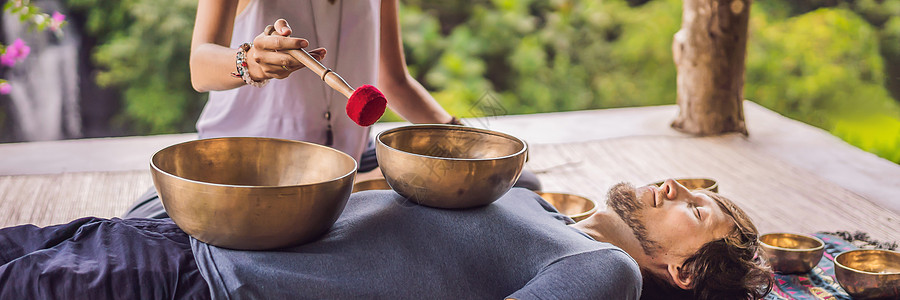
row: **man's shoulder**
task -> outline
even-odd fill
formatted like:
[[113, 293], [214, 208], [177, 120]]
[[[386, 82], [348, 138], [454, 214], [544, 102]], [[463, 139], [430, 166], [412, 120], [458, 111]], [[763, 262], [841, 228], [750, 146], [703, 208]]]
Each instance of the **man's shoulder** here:
[[564, 263], [565, 268], [571, 268], [574, 270], [596, 270], [592, 272], [587, 271], [581, 272], [584, 279], [593, 281], [610, 283], [614, 286], [621, 288], [632, 288], [636, 285], [639, 292], [642, 281], [642, 278], [639, 265], [629, 254], [617, 247], [611, 246], [591, 251], [584, 252], [572, 255], [562, 258], [559, 262]]
[[568, 255], [557, 260], [547, 266], [540, 272], [522, 289], [512, 294], [509, 298], [522, 299], [639, 299], [642, 286], [642, 281], [638, 264], [626, 253], [617, 247], [604, 247], [602, 248]]
[[639, 267], [637, 263], [631, 256], [621, 249], [611, 244], [598, 242], [598, 244], [603, 244], [596, 249], [572, 254], [560, 258], [553, 263], [555, 264], [559, 263], [570, 264], [579, 264], [587, 266], [604, 266], [610, 268], [614, 268], [620, 271], [634, 273], [640, 275]]

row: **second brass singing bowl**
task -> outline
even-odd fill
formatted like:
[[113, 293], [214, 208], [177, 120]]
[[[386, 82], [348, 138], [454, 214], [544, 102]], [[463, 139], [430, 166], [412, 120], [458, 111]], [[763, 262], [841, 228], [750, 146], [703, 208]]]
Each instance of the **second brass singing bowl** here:
[[523, 141], [513, 136], [493, 131], [468, 127], [448, 125], [411, 125], [383, 131], [377, 136], [376, 153], [383, 175], [394, 191], [416, 203], [437, 208], [468, 208], [490, 204], [498, 199], [512, 187], [520, 175], [525, 162], [527, 147]]
[[598, 207], [596, 202], [587, 198], [575, 195], [563, 193], [553, 193], [537, 192], [537, 194], [557, 209], [561, 213], [569, 217], [577, 222], [585, 219], [597, 211]]
[[835, 276], [840, 285], [855, 299], [900, 299], [900, 252], [881, 250], [852, 250], [840, 254], [835, 257]]
[[[705, 190], [713, 192], [718, 194], [718, 185], [717, 181], [712, 179], [706, 178], [681, 178], [679, 179], [675, 179], [676, 181], [690, 190]], [[653, 185], [660, 187], [665, 181], [654, 182]]]
[[305, 243], [318, 238], [331, 227], [343, 210], [350, 194], [357, 166], [353, 158], [335, 149], [310, 143], [280, 139], [249, 138], [221, 138], [196, 140], [173, 145], [159, 151], [151, 158], [151, 170], [154, 183], [167, 213], [182, 230], [199, 240], [212, 245], [233, 249], [250, 250], [273, 249]]
[[385, 179], [381, 178], [373, 179], [358, 182], [354, 184], [352, 192], [354, 193], [362, 191], [373, 190], [391, 190], [390, 186]]
[[813, 236], [789, 233], [769, 233], [759, 237], [760, 245], [767, 260], [774, 271], [779, 273], [786, 274], [807, 273], [820, 262], [825, 250], [823, 241]]

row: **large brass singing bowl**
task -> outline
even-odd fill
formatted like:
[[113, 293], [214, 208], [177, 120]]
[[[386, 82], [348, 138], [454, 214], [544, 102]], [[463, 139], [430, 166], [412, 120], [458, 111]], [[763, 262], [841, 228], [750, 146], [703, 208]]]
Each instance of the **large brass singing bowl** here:
[[819, 263], [824, 253], [824, 242], [816, 237], [807, 235], [787, 233], [769, 233], [759, 237], [760, 244], [766, 259], [774, 271], [779, 273], [786, 274], [807, 273]]
[[835, 257], [835, 273], [838, 283], [855, 299], [900, 299], [900, 252], [881, 250], [854, 250], [841, 253]]
[[411, 125], [383, 131], [377, 137], [376, 153], [382, 173], [393, 190], [412, 201], [423, 205], [440, 208], [468, 208], [490, 204], [498, 199], [512, 187], [521, 173], [525, 162], [527, 147], [523, 141], [511, 135], [487, 130], [468, 127], [448, 125]]
[[206, 243], [227, 248], [246, 250], [272, 249], [305, 243], [316, 239], [330, 228], [343, 210], [350, 194], [357, 168], [356, 160], [334, 149], [310, 143], [268, 138], [217, 138], [191, 141], [170, 146], [157, 152], [151, 159], [151, 169], [153, 180], [167, 213], [181, 229], [195, 238]]

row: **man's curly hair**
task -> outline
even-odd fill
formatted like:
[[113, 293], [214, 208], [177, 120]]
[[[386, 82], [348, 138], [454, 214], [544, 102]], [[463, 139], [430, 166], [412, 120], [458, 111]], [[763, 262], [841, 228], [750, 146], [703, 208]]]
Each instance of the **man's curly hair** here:
[[683, 278], [692, 278], [691, 290], [683, 290], [674, 286], [663, 278], [642, 269], [644, 279], [642, 299], [761, 299], [770, 291], [773, 284], [773, 275], [762, 259], [759, 246], [757, 229], [747, 214], [730, 200], [716, 193], [700, 191], [712, 198], [720, 207], [724, 213], [734, 221], [736, 227], [723, 238], [706, 243], [695, 253], [685, 260], [681, 267]]

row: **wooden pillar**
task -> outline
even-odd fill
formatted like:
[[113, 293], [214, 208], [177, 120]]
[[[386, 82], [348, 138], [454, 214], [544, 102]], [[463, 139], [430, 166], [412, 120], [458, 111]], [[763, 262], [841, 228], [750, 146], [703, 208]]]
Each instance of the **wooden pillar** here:
[[750, 8], [752, 0], [683, 0], [683, 17], [681, 29], [675, 34], [673, 44], [673, 56], [677, 69], [677, 103], [679, 107], [679, 114], [671, 126], [680, 131], [697, 135], [714, 135], [732, 132], [739, 132], [747, 136], [742, 107], [746, 49]]

